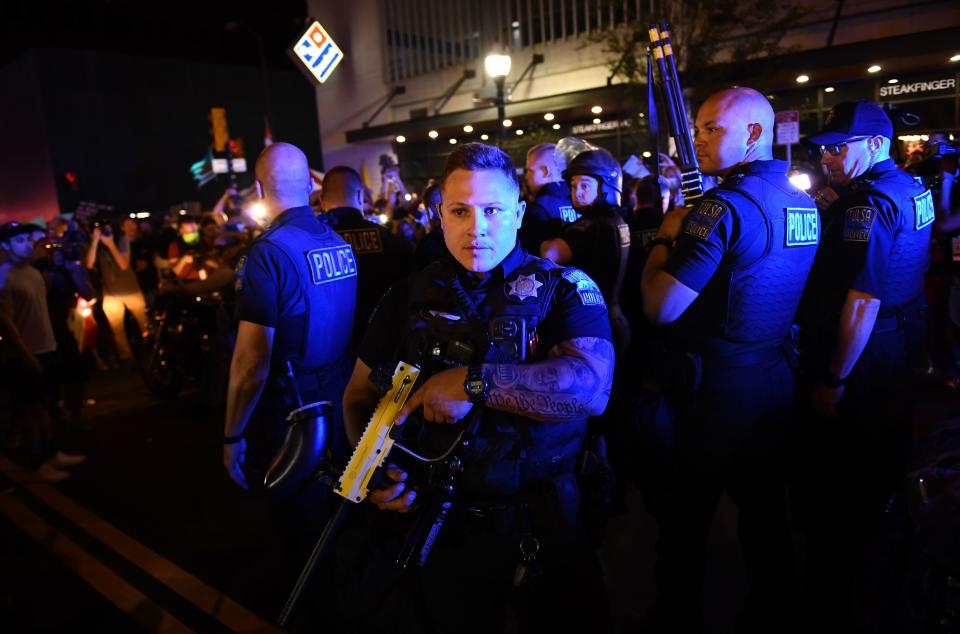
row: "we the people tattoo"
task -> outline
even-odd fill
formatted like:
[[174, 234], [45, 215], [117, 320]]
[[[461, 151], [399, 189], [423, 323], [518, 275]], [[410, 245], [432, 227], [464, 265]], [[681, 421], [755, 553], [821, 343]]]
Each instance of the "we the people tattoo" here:
[[614, 350], [610, 341], [599, 338], [576, 338], [562, 342], [551, 350], [547, 360], [526, 365], [497, 364], [485, 367], [491, 384], [487, 402], [490, 407], [544, 421], [559, 422], [598, 415], [605, 409], [610, 393], [614, 362]]

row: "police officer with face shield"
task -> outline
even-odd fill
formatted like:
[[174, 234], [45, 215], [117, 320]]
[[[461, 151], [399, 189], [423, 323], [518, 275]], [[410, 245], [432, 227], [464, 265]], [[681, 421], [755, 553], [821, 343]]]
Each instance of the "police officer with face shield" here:
[[691, 207], [669, 211], [651, 244], [642, 279], [644, 311], [653, 324], [675, 323], [669, 343], [670, 356], [656, 362], [664, 372], [669, 367], [682, 377], [664, 395], [674, 413], [673, 447], [663, 447], [673, 457], [652, 510], [658, 522], [657, 567], [658, 600], [651, 618], [658, 632], [699, 632], [702, 628], [701, 594], [703, 589], [706, 541], [718, 499], [725, 490], [738, 507], [738, 534], [742, 543], [750, 588], [740, 625], [742, 631], [785, 631], [789, 626], [788, 602], [792, 594], [793, 564], [792, 538], [787, 517], [785, 489], [786, 424], [790, 414], [794, 380], [785, 353], [786, 342], [817, 247], [820, 232], [817, 211], [811, 198], [788, 182], [786, 162], [772, 159], [774, 113], [768, 101], [755, 90], [737, 87], [710, 95], [697, 112], [694, 146], [703, 173], [724, 179]]
[[[449, 255], [392, 288], [375, 309], [343, 401], [348, 431], [356, 443], [379, 398], [370, 370], [385, 367], [391, 372], [399, 359], [437, 370], [410, 396], [397, 421], [403, 429], [423, 421], [426, 435], [478, 414], [479, 424], [465, 453], [453, 503], [423, 567], [412, 567], [404, 574], [362, 563], [357, 568], [378, 573], [338, 579], [347, 618], [343, 631], [355, 631], [372, 623], [389, 631], [499, 632], [505, 628], [508, 604], [522, 631], [600, 632], [609, 630], [609, 617], [595, 555], [583, 532], [575, 466], [589, 416], [600, 414], [607, 404], [614, 358], [604, 298], [587, 274], [527, 254], [516, 241], [524, 211], [511, 159], [498, 148], [474, 142], [457, 147], [448, 158], [440, 183], [443, 235]], [[424, 469], [411, 460], [388, 468], [389, 487], [371, 492], [370, 500], [383, 511], [373, 519], [374, 545], [350, 549], [348, 554], [386, 550], [390, 560], [389, 534], [404, 536], [423, 510], [418, 504], [430, 498], [421, 478]], [[390, 460], [405, 455], [394, 451]]]
[[891, 121], [880, 106], [865, 100], [835, 105], [822, 131], [807, 140], [818, 146], [831, 184], [815, 196], [823, 216], [824, 236], [801, 307], [804, 382], [798, 395], [806, 415], [799, 429], [805, 440], [799, 450], [798, 478], [791, 497], [796, 501], [798, 523], [807, 536], [806, 589], [817, 615], [845, 615], [844, 624], [850, 624], [858, 556], [863, 556], [891, 493], [903, 475], [910, 439], [909, 371], [914, 355], [921, 352], [924, 320], [923, 292], [934, 213], [932, 194], [918, 180], [898, 168], [889, 155], [893, 131]]
[[581, 217], [565, 227], [559, 238], [546, 241], [541, 247], [541, 256], [563, 265], [575, 265], [596, 281], [607, 303], [617, 353], [622, 354], [629, 345], [630, 328], [620, 307], [620, 296], [630, 250], [630, 230], [624, 219], [624, 210], [620, 210], [622, 174], [620, 166], [611, 154], [603, 149], [591, 149], [577, 154], [562, 174], [570, 187], [572, 203]]
[[[335, 453], [342, 457], [347, 448], [339, 418], [340, 399], [349, 374], [348, 352], [356, 294], [357, 266], [351, 247], [329, 227], [318, 220], [307, 202], [313, 184], [305, 155], [296, 146], [275, 142], [262, 152], [256, 163], [256, 179], [270, 227], [254, 241], [239, 267], [236, 317], [239, 323], [230, 371], [224, 437], [223, 463], [231, 480], [244, 489], [248, 488], [247, 471], [261, 473], [281, 448], [288, 431], [287, 415], [301, 404], [330, 400], [333, 437], [330, 443]], [[321, 483], [296, 482], [271, 489], [271, 501], [280, 531], [293, 551], [291, 564], [299, 567], [323, 525], [327, 489]], [[247, 452], [248, 437], [252, 454]]]

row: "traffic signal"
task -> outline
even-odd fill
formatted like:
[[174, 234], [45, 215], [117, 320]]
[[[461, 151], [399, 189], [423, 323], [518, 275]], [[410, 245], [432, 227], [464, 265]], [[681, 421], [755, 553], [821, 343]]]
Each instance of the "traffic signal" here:
[[211, 124], [211, 133], [213, 137], [213, 141], [214, 151], [219, 152], [225, 151], [227, 142], [229, 141], [229, 134], [226, 116], [225, 109], [215, 107], [210, 109], [210, 113], [209, 117]]
[[230, 147], [234, 158], [245, 158], [244, 151], [244, 144], [243, 139], [238, 137], [234, 139], [230, 139]]

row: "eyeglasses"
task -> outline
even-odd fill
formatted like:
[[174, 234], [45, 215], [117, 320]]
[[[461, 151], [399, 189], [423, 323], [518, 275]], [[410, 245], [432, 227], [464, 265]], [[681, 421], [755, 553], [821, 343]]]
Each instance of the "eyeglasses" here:
[[839, 143], [824, 145], [820, 145], [820, 152], [821, 156], [828, 152], [834, 157], [838, 157], [841, 153], [842, 148], [848, 144], [872, 138], [869, 136], [860, 136], [851, 138]]

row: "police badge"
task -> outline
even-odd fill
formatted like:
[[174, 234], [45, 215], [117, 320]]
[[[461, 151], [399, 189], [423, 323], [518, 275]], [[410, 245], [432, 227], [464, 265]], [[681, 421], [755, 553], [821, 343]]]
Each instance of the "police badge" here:
[[509, 287], [508, 296], [515, 296], [521, 301], [529, 297], [538, 297], [538, 289], [543, 286], [543, 283], [537, 280], [535, 274], [527, 275], [520, 274], [515, 280], [506, 283]]

